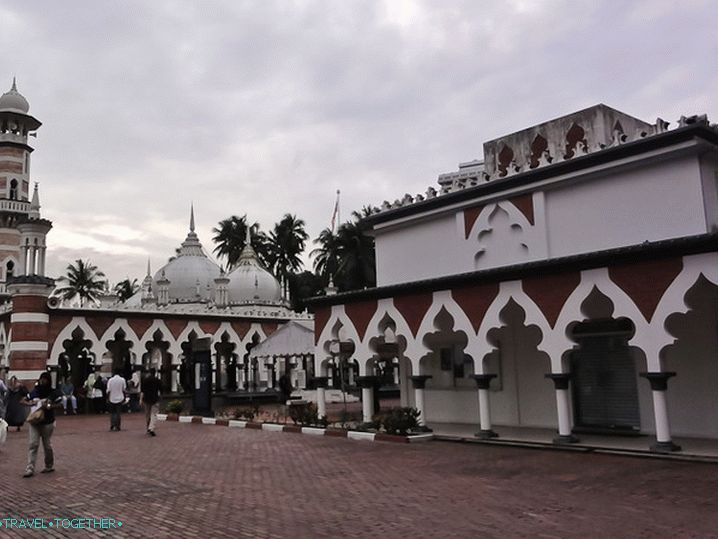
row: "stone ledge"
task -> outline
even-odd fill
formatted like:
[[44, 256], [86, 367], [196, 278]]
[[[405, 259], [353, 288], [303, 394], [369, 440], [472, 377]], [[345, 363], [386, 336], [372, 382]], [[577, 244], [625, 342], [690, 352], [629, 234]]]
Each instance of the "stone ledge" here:
[[435, 435], [428, 433], [409, 435], [399, 435], [348, 430], [337, 428], [304, 427], [299, 425], [289, 425], [273, 423], [265, 423], [226, 419], [208, 418], [196, 416], [178, 416], [174, 414], [158, 414], [157, 419], [161, 421], [177, 421], [184, 423], [223, 426], [233, 428], [243, 428], [275, 432], [300, 433], [315, 436], [325, 436], [345, 438], [355, 440], [400, 443], [421, 442], [433, 440]]

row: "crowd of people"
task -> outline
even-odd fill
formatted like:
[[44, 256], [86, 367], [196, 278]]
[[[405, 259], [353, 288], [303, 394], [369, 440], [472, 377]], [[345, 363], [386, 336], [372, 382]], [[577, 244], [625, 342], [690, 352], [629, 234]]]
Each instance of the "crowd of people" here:
[[0, 425], [4, 430], [13, 428], [20, 431], [24, 424], [28, 424], [29, 440], [27, 465], [23, 477], [33, 477], [40, 443], [43, 447], [45, 468], [40, 473], [54, 472], [54, 456], [51, 439], [56, 423], [55, 417], [56, 411], [63, 410], [64, 414], [77, 414], [80, 409], [85, 413], [110, 413], [110, 431], [121, 431], [121, 415], [125, 412], [140, 412], [144, 407], [147, 436], [154, 436], [161, 393], [161, 383], [153, 368], [143, 378], [135, 371], [128, 381], [117, 371], [108, 380], [98, 373], [90, 373], [81, 389], [76, 389], [68, 376], [53, 388], [50, 372], [42, 372], [31, 391], [13, 375], [7, 383], [0, 376]]

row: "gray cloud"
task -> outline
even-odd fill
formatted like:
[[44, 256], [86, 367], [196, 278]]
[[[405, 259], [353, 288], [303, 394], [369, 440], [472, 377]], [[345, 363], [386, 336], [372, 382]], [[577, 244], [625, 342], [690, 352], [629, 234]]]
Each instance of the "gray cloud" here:
[[342, 188], [343, 215], [366, 204], [424, 191], [437, 175], [481, 154], [482, 141], [600, 102], [651, 121], [658, 115], [674, 122], [681, 114], [708, 112], [715, 122], [718, 116], [712, 92], [718, 81], [718, 16], [711, 2], [615, 1], [411, 2], [406, 1], [279, 2], [101, 2], [89, 1], [0, 3], [0, 81], [15, 74], [34, 114], [43, 122], [33, 155], [32, 176], [40, 181], [44, 215], [55, 221], [48, 269], [58, 275], [73, 258], [90, 258], [114, 280], [143, 276], [148, 255], [157, 269], [186, 236], [189, 201], [195, 201], [199, 236], [211, 251], [210, 229], [223, 217], [247, 213], [268, 228], [287, 211], [306, 219], [312, 237], [329, 224], [336, 188]]

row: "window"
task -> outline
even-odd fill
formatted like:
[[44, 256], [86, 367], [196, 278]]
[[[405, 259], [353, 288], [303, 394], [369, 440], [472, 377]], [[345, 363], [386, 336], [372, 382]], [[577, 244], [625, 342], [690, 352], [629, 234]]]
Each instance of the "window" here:
[[18, 183], [16, 179], [13, 179], [10, 183], [10, 188], [9, 197], [12, 201], [17, 199], [17, 191]]
[[6, 281], [13, 276], [14, 268], [14, 262], [11, 260], [6, 263]]

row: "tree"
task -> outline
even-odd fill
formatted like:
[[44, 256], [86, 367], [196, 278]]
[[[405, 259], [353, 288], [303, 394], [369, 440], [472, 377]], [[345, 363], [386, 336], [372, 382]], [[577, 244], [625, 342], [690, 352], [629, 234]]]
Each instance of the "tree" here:
[[299, 273], [290, 274], [289, 279], [289, 288], [292, 304], [292, 308], [296, 311], [302, 311], [305, 307], [304, 301], [309, 298], [320, 295], [323, 292], [324, 286], [322, 278], [318, 275], [310, 271], [304, 271]]
[[272, 263], [272, 269], [281, 282], [285, 296], [289, 288], [290, 276], [296, 273], [303, 265], [300, 255], [304, 250], [308, 235], [305, 229], [305, 222], [293, 215], [286, 213], [280, 222], [276, 223], [273, 230], [269, 235]]
[[325, 287], [331, 275], [335, 284], [340, 291], [352, 290], [375, 286], [376, 282], [374, 241], [372, 237], [364, 233], [360, 223], [362, 218], [372, 212], [366, 206], [361, 213], [353, 212], [354, 221], [343, 223], [334, 234], [330, 229], [324, 229], [314, 241], [319, 247], [313, 250], [310, 254], [314, 259], [314, 268], [316, 273], [322, 277]]
[[[219, 222], [217, 227], [211, 229], [214, 234], [212, 239], [216, 246], [213, 252], [219, 257], [226, 258], [226, 271], [231, 271], [238, 262], [246, 241], [247, 220], [246, 215], [239, 217], [234, 215]], [[255, 222], [251, 225], [252, 245], [259, 259], [265, 266], [272, 267], [273, 263], [270, 242], [266, 235], [260, 231], [259, 224]]]
[[127, 278], [124, 280], [119, 282], [114, 286], [113, 290], [117, 295], [121, 302], [125, 302], [137, 292], [139, 291], [140, 287], [136, 279], [131, 279]]
[[337, 269], [336, 284], [341, 291], [360, 289], [375, 286], [376, 282], [374, 237], [366, 235], [357, 222], [347, 222], [340, 226], [337, 235], [339, 265]]
[[108, 286], [104, 273], [100, 271], [88, 261], [77, 259], [73, 264], [69, 264], [66, 269], [67, 274], [59, 278], [57, 282], [67, 283], [66, 285], [55, 290], [55, 294], [59, 295], [64, 300], [72, 300], [77, 297], [79, 297], [81, 308], [86, 300], [96, 302], [101, 294], [107, 290]]
[[339, 264], [338, 243], [337, 237], [331, 229], [325, 228], [313, 242], [315, 244], [320, 246], [311, 251], [310, 255], [314, 260], [314, 272], [322, 278], [323, 286], [327, 286], [331, 277], [335, 278]]

